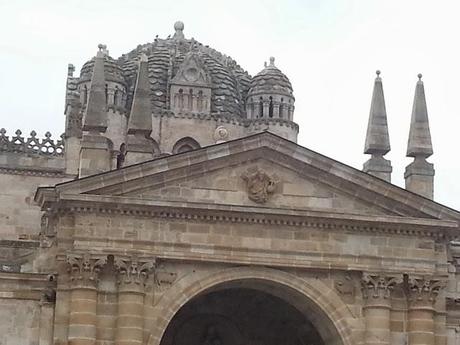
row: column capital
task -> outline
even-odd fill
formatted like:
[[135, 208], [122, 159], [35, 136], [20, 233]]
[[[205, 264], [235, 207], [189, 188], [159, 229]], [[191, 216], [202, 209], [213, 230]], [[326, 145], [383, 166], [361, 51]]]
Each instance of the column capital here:
[[67, 262], [69, 266], [68, 270], [70, 274], [70, 278], [71, 282], [88, 287], [95, 288], [97, 283], [98, 274], [102, 268], [107, 262], [107, 257], [94, 257], [87, 253], [81, 254], [71, 254], [67, 255]]
[[376, 300], [385, 300], [391, 298], [391, 292], [397, 284], [402, 283], [402, 277], [396, 275], [381, 273], [372, 273], [364, 272], [361, 280], [363, 295], [364, 299], [369, 300], [373, 299]]
[[136, 291], [143, 292], [144, 286], [149, 274], [153, 269], [155, 265], [155, 258], [139, 258], [136, 256], [132, 256], [128, 258], [121, 258], [119, 257], [115, 258], [115, 267], [118, 272], [118, 282], [121, 289], [128, 291]]
[[446, 285], [446, 281], [442, 279], [431, 276], [409, 276], [407, 280], [406, 289], [407, 297], [408, 295], [409, 304], [411, 308], [418, 307], [433, 307], [435, 303], [436, 299], [440, 292]]

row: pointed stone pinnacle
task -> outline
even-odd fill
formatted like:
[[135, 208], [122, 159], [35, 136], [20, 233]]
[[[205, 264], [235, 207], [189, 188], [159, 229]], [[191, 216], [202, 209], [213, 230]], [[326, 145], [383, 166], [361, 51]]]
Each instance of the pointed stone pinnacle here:
[[380, 71], [376, 71], [377, 76], [375, 79], [370, 112], [367, 131], [365, 145], [364, 153], [369, 154], [375, 154], [384, 155], [390, 151], [390, 145], [387, 121], [387, 117], [383, 89], [382, 81], [380, 77]]
[[426, 158], [432, 155], [433, 153], [430, 131], [428, 117], [426, 101], [423, 81], [421, 79], [423, 75], [419, 74], [414, 97], [408, 143], [407, 152], [407, 157], [422, 157]]
[[83, 131], [101, 132], [105, 132], [107, 128], [107, 113], [106, 104], [105, 85], [106, 87], [105, 79], [104, 64], [105, 56], [104, 49], [107, 48], [103, 45], [99, 45], [99, 50], [96, 55], [90, 87], [88, 97], [88, 102], [86, 112], [83, 121]]
[[151, 106], [149, 94], [150, 88], [148, 77], [148, 60], [146, 55], [142, 54], [140, 57], [138, 74], [131, 111], [128, 126], [128, 134], [142, 133], [148, 135], [151, 133], [152, 129]]

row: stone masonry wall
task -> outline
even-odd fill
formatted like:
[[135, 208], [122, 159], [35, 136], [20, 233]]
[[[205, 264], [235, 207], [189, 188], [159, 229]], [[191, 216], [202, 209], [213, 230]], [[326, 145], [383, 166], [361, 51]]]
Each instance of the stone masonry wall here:
[[20, 174], [0, 174], [0, 235], [3, 240], [10, 239], [12, 240], [33, 238], [39, 234], [42, 214], [40, 209], [34, 202], [33, 197], [38, 186], [50, 186], [69, 179], [63, 175], [45, 176], [32, 176]]
[[0, 299], [0, 309], [1, 313], [0, 332], [0, 345], [39, 345], [39, 330], [40, 310], [39, 301], [9, 299]]

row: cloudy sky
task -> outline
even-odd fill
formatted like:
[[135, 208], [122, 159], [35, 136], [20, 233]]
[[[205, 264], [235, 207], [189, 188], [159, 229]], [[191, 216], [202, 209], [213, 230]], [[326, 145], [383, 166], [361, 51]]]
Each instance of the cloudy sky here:
[[232, 57], [252, 75], [260, 71], [270, 55], [276, 57], [275, 64], [292, 80], [296, 101], [295, 121], [300, 125], [299, 144], [360, 169], [367, 157], [362, 153], [376, 68], [381, 70], [385, 94], [392, 150], [387, 156], [393, 163], [393, 183], [404, 187], [403, 169], [412, 160], [405, 157], [413, 96], [418, 72], [423, 74], [435, 154], [429, 160], [435, 164], [435, 200], [460, 210], [460, 162], [458, 155], [460, 132], [460, 84], [457, 80], [457, 65], [460, 60], [459, 38], [460, 34], [460, 1], [388, 0], [257, 0], [245, 1], [193, 0], [135, 0], [80, 1], [74, 0], [0, 0], [0, 99], [1, 103], [0, 124], [11, 133], [19, 128], [28, 133], [34, 128], [41, 136], [48, 130], [57, 135], [63, 132], [64, 124], [63, 110], [67, 64], [72, 62], [79, 70], [83, 63], [96, 54], [98, 42], [107, 44], [110, 54], [115, 58], [143, 43], [152, 42], [155, 36], [165, 37], [174, 32], [173, 25], [177, 19], [185, 23], [185, 34]]

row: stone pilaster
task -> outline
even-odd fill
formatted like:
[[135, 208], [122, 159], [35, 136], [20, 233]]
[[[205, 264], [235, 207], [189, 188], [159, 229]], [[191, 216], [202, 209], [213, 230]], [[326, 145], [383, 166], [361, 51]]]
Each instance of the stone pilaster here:
[[47, 289], [43, 294], [40, 303], [40, 308], [39, 331], [39, 345], [53, 345], [54, 317], [54, 313], [56, 293], [54, 289]]
[[150, 272], [154, 266], [154, 260], [138, 259], [136, 256], [129, 259], [124, 259], [116, 258], [115, 265], [118, 271], [118, 312], [117, 325], [115, 345], [143, 345], [143, 332], [145, 285], [147, 279]]
[[364, 312], [366, 329], [365, 330], [365, 344], [370, 345], [390, 345], [390, 320], [391, 298], [391, 292], [396, 284], [402, 282], [402, 280], [395, 276], [388, 275], [377, 273], [364, 273], [362, 280], [362, 285], [363, 297], [365, 301]]
[[444, 286], [444, 282], [439, 279], [436, 279], [432, 277], [409, 277], [406, 288], [408, 299], [408, 333], [409, 345], [435, 345], [435, 326], [434, 315], [435, 311], [434, 306], [437, 297], [440, 291]]
[[70, 303], [69, 328], [68, 339], [70, 345], [94, 345], [96, 342], [96, 322], [97, 300], [97, 283], [99, 271], [106, 262], [106, 258], [93, 258], [88, 253], [81, 256], [73, 255], [68, 256], [67, 261], [69, 265], [70, 277], [70, 290], [71, 288]]

